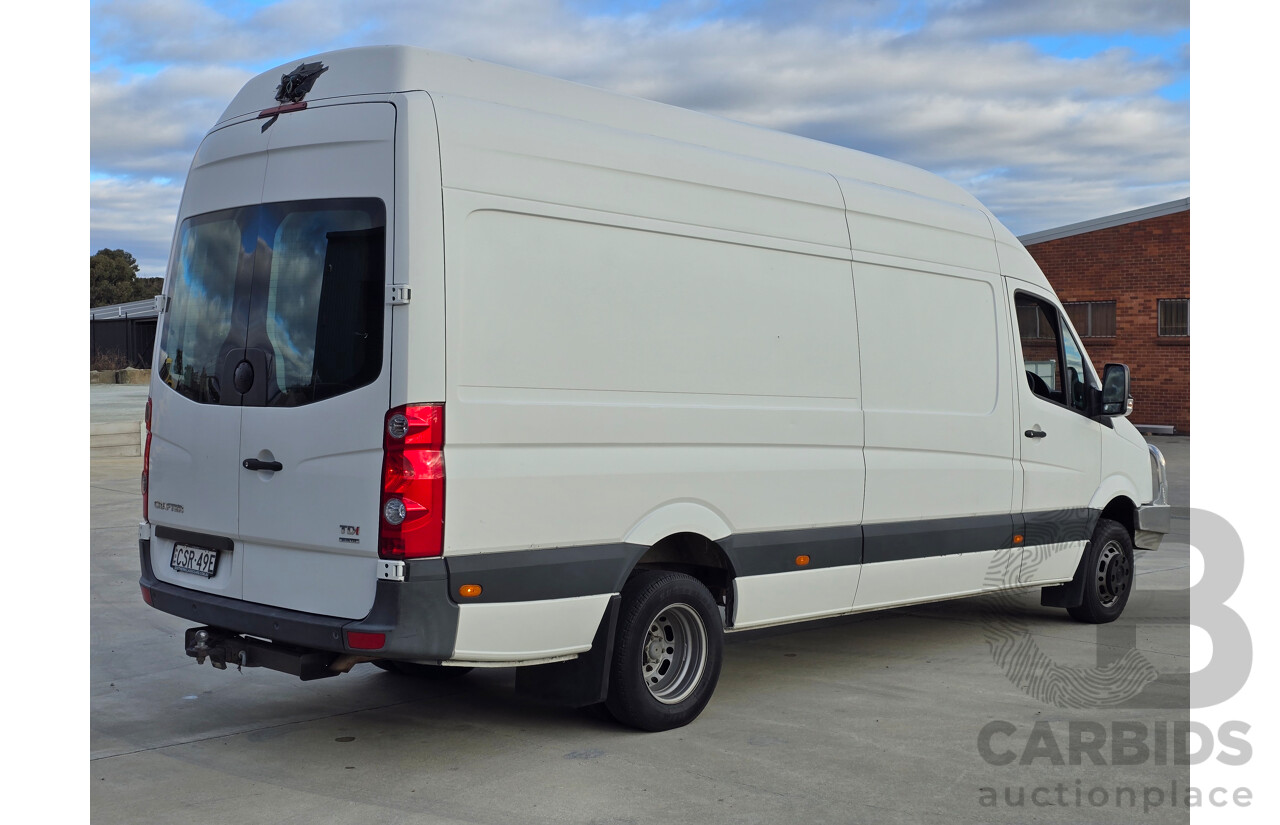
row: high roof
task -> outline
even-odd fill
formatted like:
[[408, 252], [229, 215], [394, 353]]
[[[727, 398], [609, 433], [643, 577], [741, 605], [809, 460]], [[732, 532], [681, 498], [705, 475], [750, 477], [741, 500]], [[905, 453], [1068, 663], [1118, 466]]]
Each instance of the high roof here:
[[1186, 211], [1190, 209], [1190, 197], [1071, 224], [1055, 228], [1019, 236], [1018, 240], [1025, 246], [1068, 237]]
[[339, 50], [297, 59], [265, 72], [247, 82], [219, 119], [219, 124], [248, 116], [278, 105], [274, 95], [282, 77], [304, 63], [321, 62], [328, 68], [317, 79], [307, 101], [329, 100], [360, 95], [380, 95], [418, 91], [469, 98], [598, 123], [612, 128], [684, 142], [776, 163], [834, 174], [986, 211], [968, 192], [936, 175], [908, 165], [858, 151], [692, 111], [467, 58], [402, 46], [376, 46]]

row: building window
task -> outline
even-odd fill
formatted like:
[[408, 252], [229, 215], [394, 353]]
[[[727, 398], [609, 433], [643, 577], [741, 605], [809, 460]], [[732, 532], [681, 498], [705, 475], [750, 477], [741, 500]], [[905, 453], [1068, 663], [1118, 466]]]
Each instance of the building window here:
[[1054, 340], [1057, 333], [1048, 321], [1048, 317], [1040, 310], [1038, 305], [1028, 301], [1016, 304], [1017, 317], [1021, 339], [1039, 339]]
[[1116, 303], [1111, 301], [1065, 303], [1063, 306], [1077, 332], [1083, 337], [1114, 337], [1116, 333]]
[[1158, 336], [1189, 336], [1189, 299], [1158, 299]]

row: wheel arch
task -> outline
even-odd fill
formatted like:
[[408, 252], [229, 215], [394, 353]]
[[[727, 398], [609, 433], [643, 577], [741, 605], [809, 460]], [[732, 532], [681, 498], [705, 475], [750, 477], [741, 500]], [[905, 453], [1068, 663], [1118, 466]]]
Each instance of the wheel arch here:
[[1114, 521], [1122, 525], [1129, 534], [1131, 539], [1134, 538], [1137, 525], [1137, 506], [1132, 499], [1124, 495], [1119, 495], [1109, 501], [1100, 513], [1100, 518]]
[[719, 543], [699, 533], [684, 531], [665, 536], [646, 549], [627, 572], [624, 581], [636, 572], [642, 570], [667, 570], [691, 575], [706, 587], [718, 604], [728, 607], [733, 591], [733, 582], [736, 574], [730, 557]]
[[1136, 510], [1133, 501], [1125, 496], [1121, 495], [1115, 497], [1104, 506], [1092, 529], [1092, 533], [1082, 552], [1075, 574], [1070, 582], [1041, 588], [1041, 606], [1066, 607], [1073, 617], [1079, 619], [1081, 607], [1085, 600], [1085, 591], [1088, 584], [1090, 561], [1097, 552], [1095, 541], [1104, 521], [1115, 522], [1127, 533], [1132, 546], [1134, 524], [1136, 520]]
[[1114, 474], [1105, 478], [1095, 493], [1089, 507], [1100, 512], [1100, 517], [1111, 519], [1125, 526], [1132, 538], [1137, 524], [1137, 502], [1141, 499], [1131, 479], [1122, 474]]
[[716, 541], [728, 537], [732, 532], [725, 517], [705, 502], [692, 500], [680, 500], [665, 503], [651, 510], [636, 521], [623, 537], [623, 542], [650, 547], [676, 534], [689, 533], [703, 536], [709, 540]]

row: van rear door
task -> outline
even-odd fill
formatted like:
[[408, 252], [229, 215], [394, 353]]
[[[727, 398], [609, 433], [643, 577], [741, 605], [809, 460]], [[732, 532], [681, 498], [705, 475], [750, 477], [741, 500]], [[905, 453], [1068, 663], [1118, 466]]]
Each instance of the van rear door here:
[[232, 377], [246, 343], [250, 293], [257, 239], [256, 210], [266, 169], [268, 138], [254, 122], [217, 129], [203, 139], [189, 171], [165, 286], [168, 306], [158, 331], [151, 396], [153, 406], [147, 503], [148, 519], [156, 528], [150, 547], [152, 567], [161, 580], [234, 598], [241, 596], [241, 573], [232, 540], [237, 530], [241, 471], [235, 459], [240, 449], [241, 401]]
[[260, 396], [244, 406], [239, 458], [280, 464], [281, 470], [241, 468], [239, 527], [244, 600], [314, 613], [357, 618], [367, 615], [375, 594], [383, 419], [390, 402], [391, 308], [386, 302], [394, 167], [395, 108], [386, 102], [322, 107], [283, 116], [273, 127], [262, 193], [263, 213], [249, 322], [248, 351], [261, 353], [267, 369]]
[[[169, 569], [173, 539], [154, 542], [152, 563], [160, 579], [253, 602], [326, 615], [360, 618], [371, 608], [375, 591], [383, 416], [389, 405], [391, 313], [388, 303], [396, 112], [390, 103], [372, 102], [313, 108], [284, 115], [263, 130], [261, 120], [227, 128], [252, 151], [227, 160], [238, 172], [239, 188], [222, 198], [235, 204], [208, 213], [185, 201], [171, 278], [174, 287], [161, 341], [170, 342], [161, 358], [183, 360], [161, 378], [192, 404], [165, 392], [153, 418], [156, 441], [172, 449], [152, 449], [152, 499], [180, 494], [200, 519], [153, 510], [152, 523], [226, 539], [215, 576], [207, 578]], [[186, 188], [194, 205], [205, 188], [227, 189], [216, 168], [198, 176], [194, 167]], [[174, 348], [183, 329], [210, 354], [194, 365], [189, 344], [179, 355]], [[192, 375], [193, 388], [176, 386], [174, 376]], [[218, 398], [191, 398], [202, 386]]]

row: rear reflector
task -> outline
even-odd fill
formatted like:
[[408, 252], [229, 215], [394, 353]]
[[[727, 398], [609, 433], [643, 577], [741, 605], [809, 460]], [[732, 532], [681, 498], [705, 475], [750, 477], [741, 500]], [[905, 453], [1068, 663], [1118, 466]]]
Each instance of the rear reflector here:
[[150, 606], [152, 605], [152, 595], [150, 589], [144, 585], [140, 585], [142, 597], [145, 603]]
[[390, 410], [386, 415], [384, 425], [384, 454], [379, 531], [379, 556], [384, 559], [397, 560], [438, 556], [442, 555], [445, 475], [443, 452], [444, 409], [442, 405], [406, 405]]
[[353, 632], [347, 632], [347, 646], [353, 649], [368, 650], [374, 650], [381, 649], [385, 644], [385, 634], [381, 633]]

